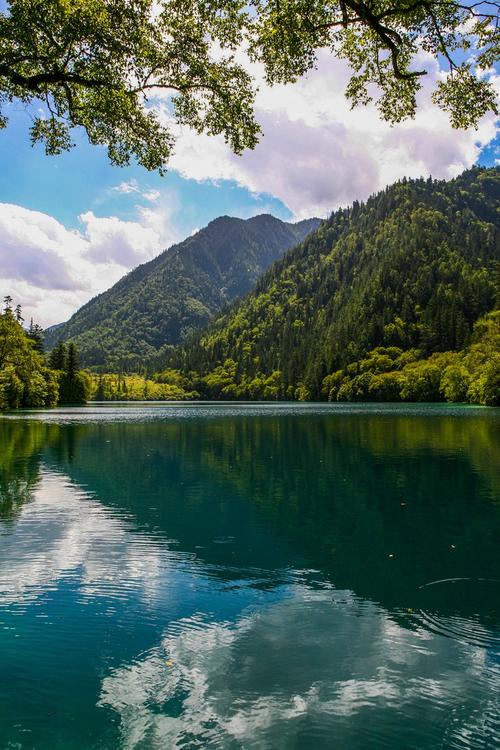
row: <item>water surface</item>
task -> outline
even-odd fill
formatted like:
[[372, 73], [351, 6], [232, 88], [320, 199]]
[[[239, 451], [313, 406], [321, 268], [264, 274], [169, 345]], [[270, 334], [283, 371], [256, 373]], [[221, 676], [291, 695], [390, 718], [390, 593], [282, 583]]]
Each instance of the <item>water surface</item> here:
[[499, 748], [500, 740], [500, 412], [491, 409], [447, 406], [178, 404], [174, 405], [107, 405], [14, 414], [0, 418], [0, 749], [73, 750], [225, 749], [302, 750], [386, 748], [405, 750]]

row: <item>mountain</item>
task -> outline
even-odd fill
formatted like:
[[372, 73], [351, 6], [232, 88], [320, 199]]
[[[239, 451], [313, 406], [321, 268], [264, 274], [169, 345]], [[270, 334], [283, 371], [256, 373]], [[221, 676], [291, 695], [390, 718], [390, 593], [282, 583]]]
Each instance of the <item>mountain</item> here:
[[[409, 367], [415, 381], [416, 361], [435, 357], [421, 378], [434, 378], [432, 389], [418, 391], [402, 388], [400, 375], [384, 379], [385, 400], [418, 399], [424, 392], [440, 399], [439, 369], [451, 363], [436, 353], [461, 350], [475, 341], [472, 332], [476, 320], [496, 306], [500, 252], [500, 169], [473, 168], [450, 182], [420, 179], [400, 181], [361, 204], [338, 210], [301, 244], [290, 250], [261, 277], [254, 291], [211, 324], [204, 334], [181, 351], [171, 363], [186, 372], [197, 371], [200, 378], [195, 387], [205, 396], [223, 398], [335, 398], [366, 399], [370, 393], [371, 377]], [[481, 345], [483, 353], [497, 341], [499, 315], [482, 322], [489, 343]], [[498, 368], [498, 351], [491, 350], [495, 360], [492, 367]], [[494, 385], [499, 376], [497, 369], [490, 374]], [[462, 367], [462, 359], [453, 366]]]
[[101, 365], [109, 369], [132, 369], [167, 345], [176, 345], [194, 331], [202, 327], [224, 307], [250, 290], [263, 272], [288, 249], [300, 242], [321, 223], [319, 219], [308, 219], [295, 224], [286, 223], [270, 215], [260, 215], [247, 220], [224, 216], [213, 221], [205, 228], [127, 274], [110, 289], [89, 301], [65, 323], [54, 326], [46, 331], [45, 342], [49, 350], [61, 339], [73, 341], [78, 348], [82, 364], [89, 366]]

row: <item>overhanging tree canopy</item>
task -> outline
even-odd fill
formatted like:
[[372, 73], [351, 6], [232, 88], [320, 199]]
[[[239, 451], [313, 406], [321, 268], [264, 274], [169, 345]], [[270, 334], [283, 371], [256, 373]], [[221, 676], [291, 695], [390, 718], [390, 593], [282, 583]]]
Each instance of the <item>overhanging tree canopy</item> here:
[[[448, 67], [447, 75], [437, 84], [433, 99], [449, 113], [453, 127], [471, 127], [488, 111], [498, 112], [493, 88], [481, 73], [498, 60], [500, 48], [498, 25], [500, 2], [461, 3], [449, 0], [185, 0], [9, 0], [6, 13], [0, 14], [0, 105], [14, 101], [43, 104], [45, 114], [35, 116], [31, 130], [32, 142], [43, 142], [48, 153], [55, 154], [71, 147], [71, 128], [82, 126], [92, 144], [106, 144], [112, 164], [126, 165], [133, 156], [147, 169], [163, 171], [174, 146], [173, 124], [187, 124], [199, 132], [222, 134], [236, 153], [256, 145], [260, 131], [253, 114], [254, 83], [250, 74], [237, 60], [238, 49], [244, 48], [252, 60], [263, 62], [269, 84], [293, 82], [315, 66], [318, 49], [325, 49], [348, 62], [353, 72], [345, 94], [356, 105], [376, 98], [382, 118], [394, 123], [415, 114], [416, 98], [425, 71], [416, 59], [422, 52], [442, 60]], [[151, 106], [149, 98], [166, 92], [164, 109]], [[8, 124], [4, 113], [0, 126]]]

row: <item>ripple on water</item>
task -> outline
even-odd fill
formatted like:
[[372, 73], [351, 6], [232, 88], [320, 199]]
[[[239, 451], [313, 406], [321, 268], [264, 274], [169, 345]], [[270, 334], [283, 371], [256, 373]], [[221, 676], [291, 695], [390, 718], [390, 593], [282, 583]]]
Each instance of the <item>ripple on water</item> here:
[[[500, 681], [498, 585], [491, 581], [434, 581], [417, 591], [418, 576], [429, 570], [494, 571], [498, 556], [493, 537], [495, 525], [489, 475], [486, 495], [479, 486], [493, 432], [489, 427], [479, 444], [476, 427], [436, 422], [419, 432], [406, 420], [402, 431], [388, 432], [391, 421], [373, 422], [373, 414], [450, 415], [448, 408], [314, 405], [227, 405], [112, 407], [27, 414], [27, 420], [89, 421], [90, 430], [35, 428], [32, 436], [48, 435], [42, 455], [54, 472], [41, 462], [39, 479], [0, 526], [0, 748], [51, 750], [175, 748], [269, 750], [367, 750], [494, 750], [500, 739], [498, 687]], [[438, 542], [432, 537], [420, 560], [411, 556], [412, 579], [394, 540], [422, 537], [448, 520], [450, 511], [458, 553], [440, 558]], [[357, 416], [347, 424], [303, 420], [277, 422], [261, 419], [240, 433], [236, 427], [251, 416], [315, 416], [334, 413]], [[96, 422], [145, 422], [184, 419], [186, 432], [122, 428]], [[471, 466], [457, 463], [457, 495], [450, 493], [450, 458], [470, 452]], [[377, 544], [385, 561], [388, 550], [398, 551], [389, 566], [398, 588], [377, 568]], [[229, 417], [228, 431], [190, 423], [186, 420]], [[390, 609], [407, 590], [413, 612]], [[472, 518], [472, 532], [459, 542], [455, 527], [467, 528]], [[407, 438], [409, 434], [422, 438], [422, 449]], [[248, 460], [254, 468], [247, 475], [242, 465]], [[140, 482], [130, 470], [141, 465]], [[498, 419], [492, 409], [482, 422]], [[27, 443], [25, 429], [15, 446]], [[401, 497], [413, 499], [400, 511]], [[421, 513], [421, 534], [414, 534]], [[477, 444], [479, 458], [468, 449]]]
[[475, 647], [488, 649], [500, 654], [500, 580], [483, 578], [454, 578], [435, 581], [421, 587], [419, 591], [419, 608], [415, 613], [415, 618], [421, 626], [436, 634], [444, 636]]
[[[488, 652], [428, 629], [402, 627], [378, 605], [358, 598], [349, 591], [314, 591], [297, 583], [283, 589], [284, 598], [269, 605], [246, 610], [234, 621], [218, 621], [201, 612], [170, 623], [160, 644], [128, 664], [123, 664], [103, 680], [100, 705], [119, 713], [124, 744], [135, 738], [130, 747], [223, 748], [287, 750], [292, 747], [319, 750], [335, 747], [360, 749], [398, 747], [414, 750], [449, 748], [460, 750], [492, 748], [491, 737], [498, 737], [499, 706], [494, 691], [499, 669], [488, 662]], [[425, 640], [429, 648], [414, 650], [414, 645]]]

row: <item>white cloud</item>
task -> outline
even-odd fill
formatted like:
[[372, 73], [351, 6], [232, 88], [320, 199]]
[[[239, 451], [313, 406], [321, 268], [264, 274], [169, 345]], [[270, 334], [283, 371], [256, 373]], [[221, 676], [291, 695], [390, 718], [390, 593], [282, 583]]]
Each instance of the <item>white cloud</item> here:
[[136, 178], [129, 181], [124, 181], [111, 188], [111, 192], [115, 192], [124, 195], [137, 194], [144, 199], [151, 202], [156, 202], [161, 196], [160, 191], [150, 188], [142, 190]]
[[158, 231], [154, 228], [145, 224], [129, 221], [125, 222], [114, 216], [106, 217], [97, 217], [91, 210], [79, 216], [84, 228], [84, 234], [88, 242], [86, 258], [99, 263], [112, 262], [124, 267], [131, 267], [157, 254], [160, 249], [160, 240]]
[[139, 193], [140, 191], [139, 186], [137, 180], [133, 179], [128, 182], [124, 181], [120, 183], [116, 186], [112, 188], [112, 192], [117, 192], [122, 194]]
[[[181, 128], [171, 166], [184, 177], [202, 180], [232, 179], [253, 192], [268, 192], [281, 199], [299, 219], [313, 215], [325, 215], [337, 207], [368, 196], [401, 177], [431, 176], [450, 179], [476, 162], [482, 148], [493, 140], [497, 132], [494, 115], [486, 116], [477, 130], [461, 131], [451, 129], [447, 115], [431, 103], [431, 91], [441, 72], [432, 58], [424, 61], [429, 72], [419, 97], [419, 109], [416, 118], [392, 127], [381, 120], [374, 106], [351, 109], [343, 93], [349, 76], [347, 65], [325, 53], [321, 53], [317, 70], [294, 85], [269, 87], [263, 82], [262, 73], [258, 66], [251, 66], [259, 84], [256, 112], [264, 134], [256, 149], [239, 157], [232, 154], [221, 138], [208, 138]], [[160, 108], [165, 118], [169, 117], [167, 107], [160, 102]], [[497, 76], [490, 79], [498, 88]]]
[[99, 217], [90, 211], [80, 214], [81, 231], [70, 230], [49, 215], [11, 204], [0, 204], [0, 291], [2, 296], [9, 294], [23, 305], [25, 319], [32, 317], [44, 327], [67, 319], [79, 307], [93, 296], [107, 289], [133, 267], [150, 259], [179, 239], [172, 222], [172, 215], [177, 206], [174, 198], [169, 194], [155, 199], [154, 208], [137, 206], [138, 221], [125, 221], [115, 216]]
[[[494, 710], [494, 698], [479, 709], [470, 688], [479, 684], [486, 695], [493, 679], [485, 650], [442, 636], [414, 622], [412, 628], [399, 625], [384, 609], [369, 601], [361, 602], [349, 592], [335, 591], [336, 603], [333, 607], [331, 589], [312, 591], [301, 585], [291, 586], [283, 600], [242, 615], [233, 622], [215, 622], [199, 613], [171, 623], [161, 643], [129, 664], [121, 665], [104, 678], [99, 704], [114, 709], [121, 720], [121, 746], [126, 750], [144, 747], [182, 748], [191, 743], [212, 747], [243, 747], [248, 750], [271, 747], [276, 750], [301, 746], [306, 728], [321, 727], [323, 733], [315, 735], [317, 747], [348, 747], [364, 743], [368, 748], [373, 738], [373, 722], [377, 722], [377, 738], [380, 745], [391, 746], [407, 726], [417, 726], [425, 702], [427, 713], [426, 735], [441, 737], [446, 732], [446, 746], [453, 746], [464, 726], [480, 727], [483, 719]], [[459, 701], [461, 708], [459, 721], [443, 730], [442, 707]], [[172, 716], [167, 707], [175, 704], [178, 710]]]
[[[255, 111], [264, 133], [258, 148], [235, 157], [221, 137], [208, 137], [181, 127], [170, 167], [186, 178], [202, 181], [232, 180], [254, 194], [268, 193], [285, 202], [297, 219], [315, 215], [326, 216], [336, 207], [361, 200], [403, 176], [450, 178], [476, 163], [481, 150], [493, 140], [497, 131], [494, 116], [485, 117], [477, 131], [453, 131], [446, 116], [431, 103], [431, 89], [442, 73], [432, 58], [425, 61], [429, 73], [420, 96], [420, 107], [416, 118], [393, 127], [382, 121], [373, 105], [352, 110], [343, 93], [350, 74], [346, 64], [322, 52], [316, 69], [295, 85], [270, 87], [264, 84], [261, 67], [250, 65], [259, 85]], [[138, 200], [136, 221], [125, 221], [116, 216], [96, 216], [92, 210], [82, 211], [80, 231], [69, 230], [49, 215], [8, 204], [0, 204], [0, 293], [8, 294], [23, 303], [27, 316], [32, 316], [44, 326], [67, 319], [83, 302], [112, 285], [130, 268], [150, 258], [179, 238], [172, 221], [173, 211], [179, 208], [169, 191], [156, 190], [134, 179], [118, 183], [107, 195]], [[164, 118], [170, 118], [168, 102], [160, 97], [156, 103]], [[500, 92], [500, 76], [488, 71], [492, 83]], [[221, 192], [220, 214], [226, 213]]]
[[[0, 550], [0, 604], [4, 606], [15, 602], [26, 605], [35, 600], [63, 580], [74, 576], [78, 579], [82, 596], [111, 596], [109, 582], [123, 577], [145, 602], [150, 601], [156, 594], [172, 563], [173, 557], [167, 546], [151, 545], [124, 520], [72, 483], [67, 476], [44, 470], [28, 502], [21, 509], [11, 533], [3, 535]], [[31, 543], [27, 545], [20, 541], [29, 539]]]
[[150, 190], [147, 190], [142, 193], [142, 197], [151, 202], [155, 202], [159, 200], [161, 196], [161, 192], [157, 190], [152, 189], [148, 189]]

